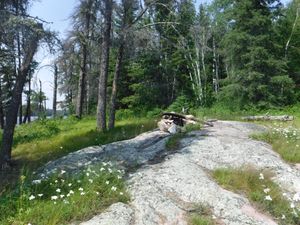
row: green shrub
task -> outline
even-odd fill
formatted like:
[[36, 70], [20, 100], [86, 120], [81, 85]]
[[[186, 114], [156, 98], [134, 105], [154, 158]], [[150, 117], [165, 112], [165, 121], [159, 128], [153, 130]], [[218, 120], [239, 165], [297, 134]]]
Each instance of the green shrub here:
[[163, 111], [161, 108], [155, 108], [151, 110], [146, 113], [146, 117], [149, 118], [158, 118], [160, 115], [161, 117], [161, 115]]
[[182, 96], [177, 97], [175, 101], [167, 108], [167, 111], [172, 111], [177, 113], [181, 113], [183, 108], [184, 109], [187, 110], [192, 108], [193, 106], [192, 101], [191, 103], [190, 98], [184, 95], [180, 95]]
[[117, 110], [116, 113], [116, 119], [118, 120], [122, 120], [132, 118], [137, 117], [136, 113], [133, 110], [129, 109], [120, 109], [122, 110]]

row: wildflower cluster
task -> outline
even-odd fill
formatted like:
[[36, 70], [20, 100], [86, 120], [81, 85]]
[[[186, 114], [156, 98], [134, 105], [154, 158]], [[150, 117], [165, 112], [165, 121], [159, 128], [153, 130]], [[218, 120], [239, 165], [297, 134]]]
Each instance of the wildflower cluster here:
[[[115, 169], [111, 162], [104, 162], [96, 166], [90, 166], [76, 175], [71, 174], [64, 170], [58, 169], [56, 174], [50, 177], [43, 176], [39, 179], [28, 181], [23, 181], [22, 191], [15, 192], [18, 196], [11, 197], [12, 205], [16, 204], [15, 211], [9, 215], [0, 213], [0, 225], [2, 221], [20, 221], [20, 224], [47, 224], [47, 220], [56, 217], [50, 213], [59, 213], [60, 223], [70, 220], [70, 216], [63, 213], [64, 211], [73, 212], [69, 214], [78, 218], [78, 214], [82, 213], [82, 215], [91, 214], [108, 205], [118, 201], [125, 202], [129, 199], [125, 191], [125, 186], [123, 177], [125, 172], [122, 170]], [[10, 224], [9, 222], [3, 224]]]
[[[291, 217], [298, 221], [300, 219], [296, 219], [299, 217], [300, 209], [300, 193], [297, 193], [292, 196], [290, 196], [286, 193], [282, 193], [282, 196], [278, 196], [277, 186], [273, 187], [275, 189], [273, 190], [272, 191], [272, 187], [268, 187], [267, 182], [264, 182], [265, 178], [264, 174], [260, 172], [259, 176], [259, 180], [261, 180], [262, 184], [262, 189], [265, 196], [264, 197], [264, 201], [271, 205], [273, 203], [273, 199], [277, 200], [275, 201], [277, 202], [273, 204], [278, 204], [278, 202], [284, 202], [288, 203], [288, 207], [282, 207], [284, 208], [283, 212], [284, 211], [281, 215], [280, 219], [282, 220], [286, 220], [288, 218], [286, 217]], [[287, 200], [288, 202], [285, 201]]]
[[[43, 179], [33, 180], [32, 183], [33, 188], [31, 188], [32, 192], [29, 193], [28, 201], [43, 199], [41, 200], [51, 200], [55, 204], [57, 204], [57, 201], [61, 201], [65, 204], [70, 204], [69, 198], [76, 194], [82, 196], [89, 194], [93, 194], [98, 195], [101, 193], [90, 186], [95, 183], [95, 187], [97, 190], [97, 183], [101, 186], [104, 182], [108, 190], [114, 192], [118, 192], [118, 186], [115, 181], [123, 179], [124, 171], [115, 169], [113, 168], [113, 164], [110, 162], [104, 162], [99, 165], [101, 166], [93, 167], [89, 167], [83, 171], [79, 176], [72, 177], [63, 170], [59, 171], [58, 174], [47, 179]], [[85, 188], [81, 185], [85, 183], [88, 188]], [[123, 192], [119, 192], [118, 195], [123, 195]], [[47, 190], [47, 193], [43, 193], [44, 190]]]
[[[288, 144], [288, 141], [295, 141], [300, 140], [300, 130], [292, 126], [285, 127], [280, 123], [273, 123], [272, 132], [272, 134], [278, 134], [288, 139], [287, 142]], [[300, 146], [295, 146], [298, 147]]]

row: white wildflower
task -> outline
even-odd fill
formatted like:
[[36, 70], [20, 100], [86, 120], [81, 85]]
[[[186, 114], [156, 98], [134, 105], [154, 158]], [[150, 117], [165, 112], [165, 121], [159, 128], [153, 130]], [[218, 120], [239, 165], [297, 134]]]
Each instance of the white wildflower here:
[[259, 179], [262, 180], [264, 180], [264, 176], [261, 172], [259, 175]]
[[89, 176], [91, 174], [87, 172], [86, 175], [87, 176]]
[[57, 200], [58, 198], [58, 196], [51, 196], [51, 200]]
[[81, 192], [80, 195], [83, 195], [81, 196], [85, 195], [85, 192]]
[[44, 195], [42, 194], [38, 194], [39, 197], [42, 197]]
[[108, 185], [110, 182], [108, 181], [104, 182]]
[[61, 174], [63, 174], [67, 172], [65, 170], [61, 170]]
[[69, 183], [68, 186], [71, 187], [72, 185], [72, 183]]
[[71, 194], [69, 193], [65, 196], [70, 197]]
[[88, 180], [90, 181], [88, 182], [93, 183], [93, 180], [91, 179]]
[[281, 219], [284, 219], [282, 220], [286, 219], [286, 216], [285, 215], [282, 215]]
[[55, 183], [58, 183], [58, 180], [55, 180]]
[[295, 208], [295, 204], [292, 202], [290, 205], [291, 208]]
[[81, 187], [77, 190], [82, 191], [83, 191], [83, 188]]
[[108, 168], [109, 173], [112, 173], [112, 169], [110, 168]]
[[281, 195], [286, 196], [287, 196], [287, 193], [284, 193]]
[[106, 169], [102, 167], [101, 166], [100, 171], [104, 171]]
[[98, 196], [100, 193], [96, 191], [97, 192], [95, 192]]
[[56, 192], [59, 193], [61, 192], [61, 189], [57, 188], [59, 189], [56, 189]]
[[41, 184], [41, 180], [34, 180], [33, 179], [32, 184]]
[[54, 204], [57, 204], [56, 200], [55, 202], [54, 200]]
[[270, 201], [272, 201], [272, 199], [270, 195], [266, 195], [268, 196], [265, 196], [265, 200]]
[[265, 194], [266, 192], [266, 194], [270, 192], [270, 188], [266, 188], [262, 191], [264, 191]]
[[35, 199], [35, 196], [31, 195], [29, 198], [30, 201]]
[[60, 195], [60, 198], [64, 198], [66, 196], [64, 195]]
[[113, 191], [116, 191], [117, 189], [118, 188], [114, 186], [110, 189]]
[[63, 149], [63, 146], [60, 146], [60, 149]]
[[74, 194], [74, 191], [72, 190], [69, 191], [70, 194]]
[[118, 194], [122, 195], [125, 193], [121, 192]]
[[300, 201], [300, 193], [299, 192], [297, 193], [293, 196], [293, 201], [297, 202]]

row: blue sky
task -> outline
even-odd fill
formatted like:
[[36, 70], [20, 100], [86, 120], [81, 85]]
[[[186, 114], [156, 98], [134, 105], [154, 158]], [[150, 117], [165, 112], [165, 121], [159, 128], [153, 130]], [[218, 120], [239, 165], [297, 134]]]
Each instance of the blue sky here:
[[[70, 16], [75, 8], [78, 4], [80, 0], [38, 0], [33, 3], [31, 10], [31, 15], [36, 16], [52, 23], [53, 24], [46, 25], [52, 30], [59, 31], [60, 37], [64, 37], [67, 31], [71, 29], [70, 24]], [[52, 97], [53, 93], [52, 88], [53, 73], [49, 67], [46, 67], [40, 70], [35, 75], [36, 81], [41, 80], [43, 84], [43, 90], [46, 94], [49, 100], [47, 102], [47, 108], [52, 108]], [[37, 61], [41, 62], [41, 66], [46, 65], [50, 63], [54, 57], [49, 55], [45, 50], [40, 49], [36, 57]], [[196, 0], [196, 4], [198, 5], [201, 3], [208, 3], [213, 0]], [[57, 100], [63, 100], [63, 96], [59, 96]], [[34, 87], [32, 87], [37, 89], [36, 82], [34, 82]], [[284, 4], [291, 0], [283, 0]]]

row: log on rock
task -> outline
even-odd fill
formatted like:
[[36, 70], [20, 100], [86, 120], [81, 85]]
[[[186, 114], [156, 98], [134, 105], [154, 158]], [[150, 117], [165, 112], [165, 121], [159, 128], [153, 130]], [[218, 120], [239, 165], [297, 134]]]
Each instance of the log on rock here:
[[264, 115], [262, 116], [252, 116], [242, 117], [243, 120], [252, 121], [258, 120], [263, 121], [290, 121], [294, 120], [294, 117], [292, 116], [287, 115], [275, 116]]
[[199, 123], [199, 120], [195, 117], [192, 115], [185, 115], [179, 114], [172, 112], [165, 112], [167, 113], [163, 113], [162, 118], [158, 123], [158, 126], [161, 131], [163, 131], [168, 132], [173, 134], [181, 131], [182, 128], [186, 125], [191, 124], [195, 124]]

